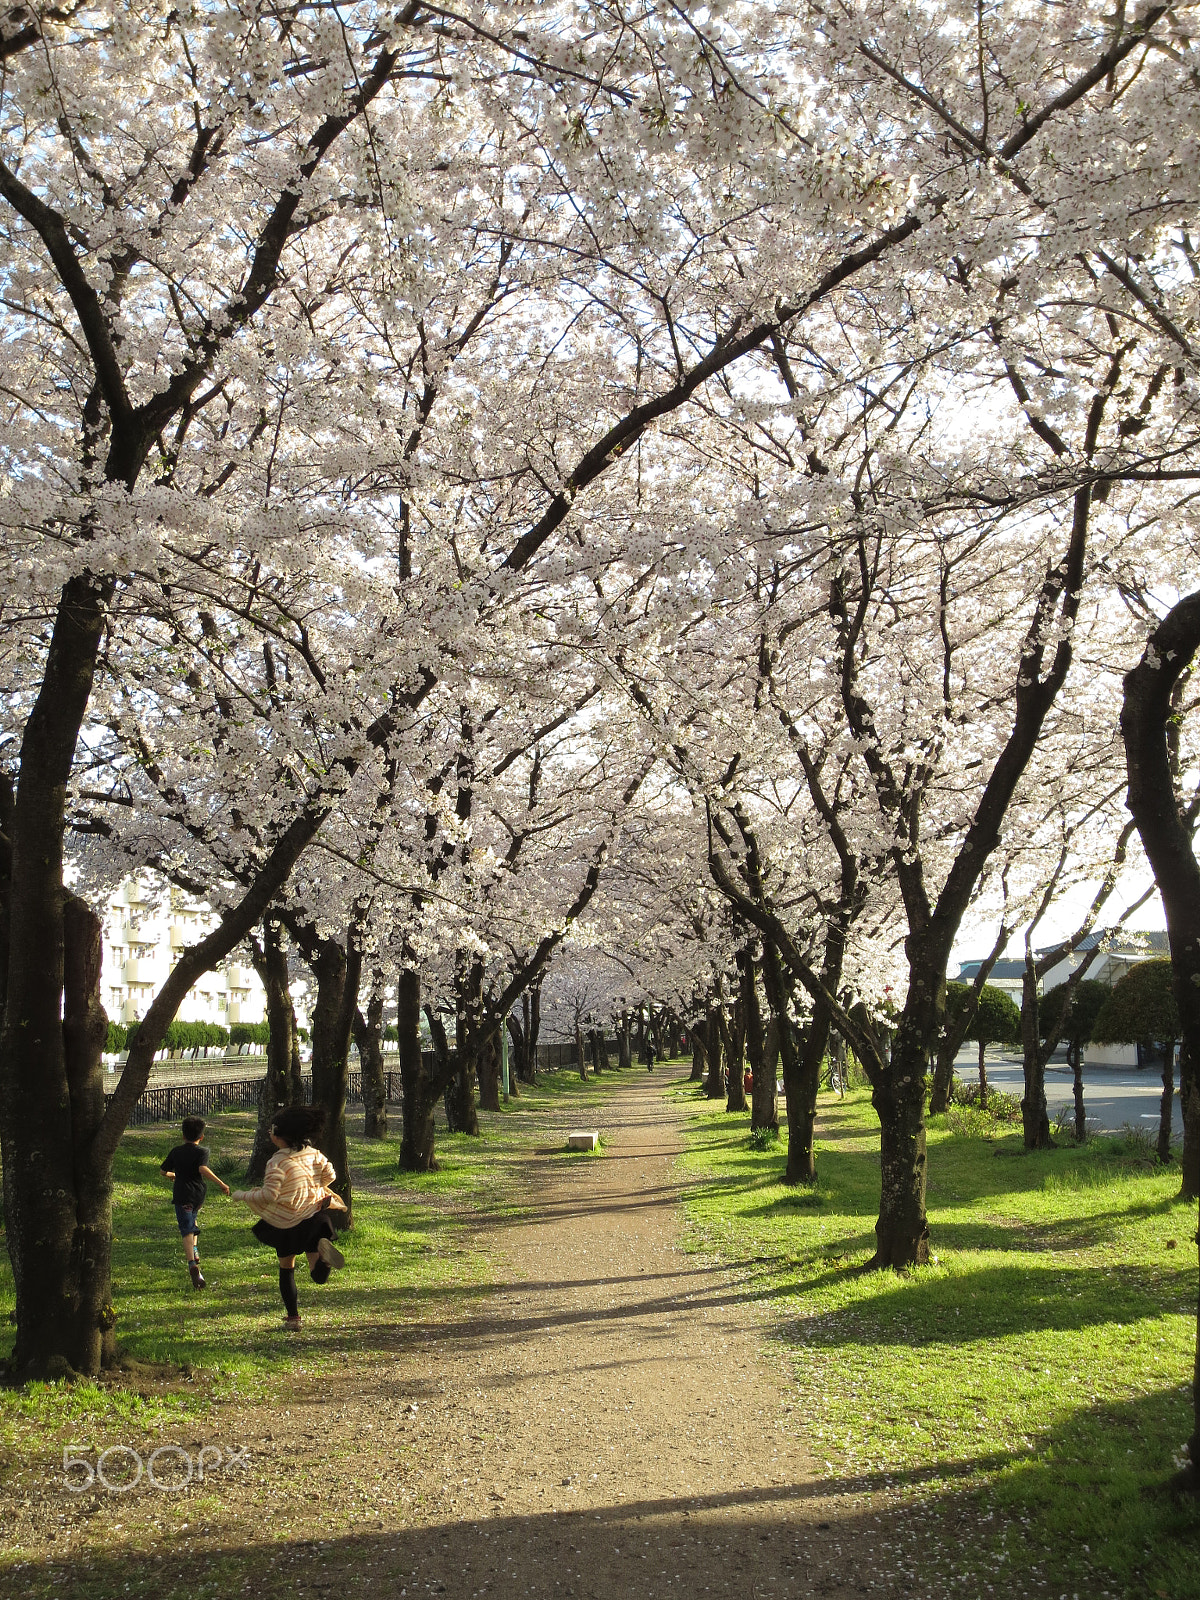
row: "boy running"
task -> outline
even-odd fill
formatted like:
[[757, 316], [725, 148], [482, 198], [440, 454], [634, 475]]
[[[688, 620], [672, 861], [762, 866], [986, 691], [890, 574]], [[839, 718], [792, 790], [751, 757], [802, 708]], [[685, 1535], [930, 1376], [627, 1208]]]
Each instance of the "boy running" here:
[[199, 1290], [207, 1286], [199, 1264], [197, 1214], [206, 1197], [206, 1179], [211, 1180], [228, 1196], [230, 1189], [208, 1166], [209, 1150], [200, 1143], [206, 1124], [202, 1118], [191, 1116], [183, 1119], [182, 1128], [184, 1143], [173, 1148], [160, 1167], [165, 1176], [173, 1178], [173, 1199], [178, 1225], [193, 1286]]

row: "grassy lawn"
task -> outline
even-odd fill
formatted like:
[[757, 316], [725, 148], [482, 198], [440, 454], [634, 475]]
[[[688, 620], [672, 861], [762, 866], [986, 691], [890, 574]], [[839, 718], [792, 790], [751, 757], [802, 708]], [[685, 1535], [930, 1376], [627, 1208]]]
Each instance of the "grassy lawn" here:
[[1180, 1596], [1200, 1592], [1200, 1510], [1158, 1492], [1190, 1427], [1190, 1388], [1196, 1329], [1196, 1209], [1177, 1201], [1178, 1171], [1156, 1169], [1141, 1150], [1114, 1140], [1026, 1155], [1017, 1131], [969, 1112], [931, 1119], [928, 1210], [935, 1262], [904, 1277], [857, 1272], [871, 1254], [879, 1191], [878, 1124], [865, 1091], [823, 1098], [818, 1127], [818, 1186], [812, 1192], [781, 1186], [784, 1147], [752, 1147], [747, 1119], [695, 1098], [685, 1166], [708, 1181], [691, 1188], [687, 1203], [690, 1246], [755, 1265], [763, 1291], [781, 1315], [786, 1357], [798, 1390], [794, 1418], [830, 1471], [865, 1484], [952, 1499], [951, 1516], [970, 1518], [955, 1556], [975, 1563], [979, 1580], [1022, 1579], [1033, 1562], [1055, 1594]]
[[[378, 1336], [380, 1327], [432, 1316], [477, 1299], [488, 1287], [488, 1262], [473, 1240], [472, 1220], [485, 1207], [493, 1214], [519, 1209], [521, 1188], [511, 1180], [512, 1166], [529, 1152], [530, 1123], [560, 1102], [574, 1113], [598, 1105], [615, 1075], [584, 1084], [567, 1071], [546, 1075], [497, 1114], [481, 1115], [481, 1136], [449, 1135], [439, 1122], [436, 1173], [416, 1175], [397, 1171], [400, 1108], [390, 1107], [391, 1132], [385, 1142], [363, 1140], [361, 1112], [350, 1114], [349, 1137], [356, 1226], [341, 1242], [353, 1271], [337, 1286], [336, 1317], [302, 1270], [296, 1274], [305, 1329], [303, 1354], [282, 1330], [275, 1257], [249, 1234], [253, 1215], [211, 1186], [201, 1217], [200, 1257], [210, 1288], [199, 1294], [190, 1287], [161, 1160], [181, 1135], [174, 1123], [129, 1130], [122, 1140], [115, 1167], [113, 1280], [118, 1339], [126, 1370], [97, 1382], [34, 1384], [20, 1390], [0, 1389], [0, 1488], [13, 1472], [61, 1444], [106, 1437], [184, 1417], [203, 1417], [218, 1400], [262, 1394], [265, 1382], [281, 1383], [294, 1370], [321, 1371]], [[215, 1169], [233, 1188], [242, 1187], [255, 1127], [252, 1113], [214, 1114], [205, 1135]], [[14, 1303], [11, 1264], [0, 1244], [0, 1327], [8, 1327]]]

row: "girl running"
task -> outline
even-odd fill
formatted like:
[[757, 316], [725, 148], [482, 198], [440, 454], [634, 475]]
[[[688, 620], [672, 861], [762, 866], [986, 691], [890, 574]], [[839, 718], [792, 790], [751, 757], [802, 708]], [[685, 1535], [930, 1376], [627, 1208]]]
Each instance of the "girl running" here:
[[259, 1218], [251, 1231], [263, 1243], [275, 1249], [279, 1260], [279, 1286], [286, 1313], [284, 1327], [294, 1330], [301, 1326], [295, 1280], [296, 1254], [305, 1253], [313, 1282], [326, 1283], [332, 1270], [344, 1267], [346, 1259], [333, 1243], [334, 1227], [330, 1211], [346, 1209], [343, 1201], [327, 1187], [337, 1178], [334, 1167], [313, 1144], [323, 1130], [325, 1115], [322, 1107], [296, 1106], [282, 1110], [273, 1121], [270, 1137], [278, 1152], [268, 1160], [261, 1189], [233, 1192], [232, 1199], [244, 1201]]

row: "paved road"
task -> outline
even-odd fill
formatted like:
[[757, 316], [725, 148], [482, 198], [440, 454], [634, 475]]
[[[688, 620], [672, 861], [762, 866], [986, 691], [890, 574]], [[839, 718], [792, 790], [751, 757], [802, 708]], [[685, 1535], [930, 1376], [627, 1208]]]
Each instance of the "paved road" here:
[[[1084, 1066], [1085, 1105], [1088, 1122], [1102, 1131], [1117, 1131], [1125, 1124], [1157, 1131], [1161, 1094], [1161, 1077], [1158, 1069], [1102, 1068]], [[1023, 1074], [1019, 1056], [999, 1050], [987, 1051], [988, 1084], [1018, 1096], [1023, 1093]], [[1046, 1093], [1052, 1120], [1061, 1104], [1073, 1104], [1072, 1073], [1064, 1062], [1051, 1062], [1046, 1071]], [[964, 1047], [956, 1062], [956, 1075], [965, 1081], [977, 1081], [977, 1046]], [[1177, 1087], [1173, 1109], [1173, 1139], [1181, 1142], [1182, 1126]]]

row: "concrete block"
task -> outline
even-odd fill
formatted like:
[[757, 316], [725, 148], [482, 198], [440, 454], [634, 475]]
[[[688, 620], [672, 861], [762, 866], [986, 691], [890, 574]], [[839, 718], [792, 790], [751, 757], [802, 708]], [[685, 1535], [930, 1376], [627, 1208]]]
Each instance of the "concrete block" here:
[[567, 1145], [570, 1150], [595, 1150], [598, 1146], [598, 1133], [594, 1131], [580, 1131], [571, 1131], [568, 1136]]

